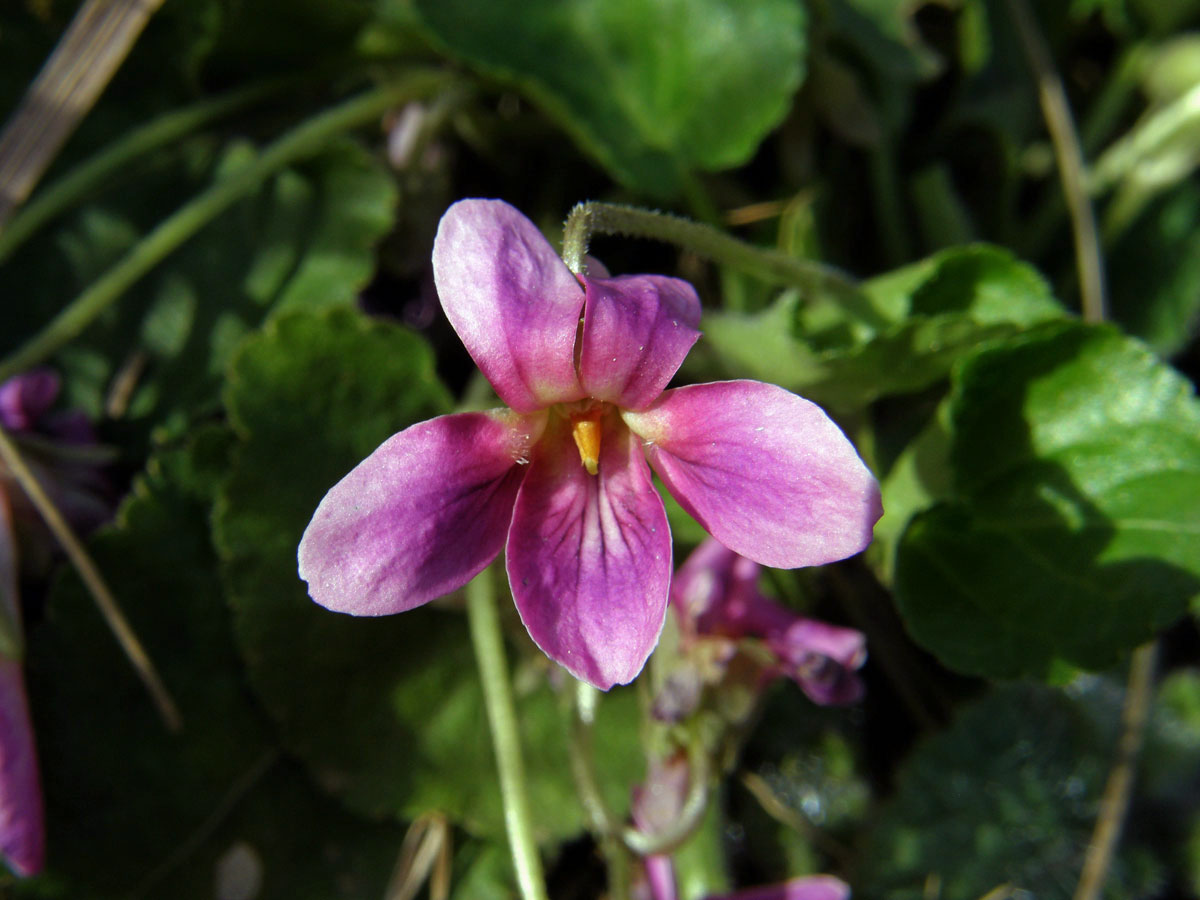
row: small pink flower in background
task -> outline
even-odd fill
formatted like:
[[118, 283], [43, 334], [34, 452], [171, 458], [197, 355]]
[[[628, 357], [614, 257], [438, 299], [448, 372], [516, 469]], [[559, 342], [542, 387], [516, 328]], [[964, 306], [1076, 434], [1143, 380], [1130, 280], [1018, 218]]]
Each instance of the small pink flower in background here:
[[824, 564], [863, 550], [881, 510], [877, 483], [839, 428], [815, 405], [773, 385], [738, 380], [664, 390], [699, 335], [700, 303], [690, 284], [656, 275], [575, 277], [528, 218], [501, 201], [464, 200], [451, 207], [441, 221], [432, 256], [442, 309], [508, 410], [444, 416], [412, 426], [389, 439], [325, 495], [299, 545], [299, 571], [315, 601], [331, 609], [358, 615], [385, 615], [410, 609], [458, 588], [484, 569], [507, 545], [507, 571], [516, 606], [530, 635], [546, 655], [601, 690], [636, 678], [657, 641], [665, 615], [672, 565], [671, 539], [663, 504], [651, 481], [652, 466], [681, 505], [724, 544], [764, 564], [784, 568]]
[[[75, 410], [53, 410], [62, 386], [59, 377], [53, 370], [41, 368], [14, 377], [0, 384], [0, 424], [21, 447], [25, 461], [53, 502], [77, 531], [86, 533], [106, 521], [112, 513], [112, 490], [101, 471], [110, 460], [110, 452], [99, 444], [91, 423], [83, 412]], [[25, 494], [0, 463], [0, 488], [7, 496], [12, 514], [23, 536], [34, 535], [33, 540], [23, 540], [22, 547], [36, 555], [38, 559], [23, 558], [25, 570], [45, 568], [56, 546]]]
[[[26, 571], [47, 566], [57, 547], [21, 488], [0, 463], [0, 854], [18, 876], [30, 876], [42, 870], [44, 858], [44, 814], [34, 739], [22, 671], [23, 638], [18, 583], [18, 531], [21, 537], [22, 565]], [[0, 383], [0, 424], [21, 447], [27, 464], [47, 494], [75, 529], [86, 532], [110, 516], [109, 488], [100, 470], [108, 455], [97, 443], [90, 423], [82, 413], [51, 410], [61, 388], [58, 376], [50, 370], [37, 369]]]
[[699, 701], [699, 693], [705, 683], [719, 683], [744, 638], [758, 639], [766, 652], [756, 678], [762, 686], [775, 677], [786, 676], [795, 681], [813, 702], [823, 705], [846, 705], [861, 699], [864, 687], [855, 673], [866, 660], [865, 637], [861, 632], [803, 617], [762, 594], [758, 586], [762, 567], [710, 538], [700, 545], [677, 571], [671, 589], [671, 604], [678, 616], [685, 666], [673, 673], [656, 704], [657, 713], [664, 719], [678, 719], [689, 713]]
[[95, 444], [96, 438], [90, 422], [84, 414], [78, 411], [52, 411], [53, 404], [57, 400], [61, 387], [59, 376], [52, 370], [41, 368], [16, 376], [0, 384], [0, 424], [8, 431], [18, 433], [34, 433], [67, 444]]

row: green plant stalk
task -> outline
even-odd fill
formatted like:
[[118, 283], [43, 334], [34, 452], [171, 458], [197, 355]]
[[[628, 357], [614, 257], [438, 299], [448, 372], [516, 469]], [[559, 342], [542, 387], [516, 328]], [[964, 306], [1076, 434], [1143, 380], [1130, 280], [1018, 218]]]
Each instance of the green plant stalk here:
[[248, 87], [165, 114], [120, 138], [74, 168], [67, 174], [35, 194], [32, 200], [0, 232], [0, 262], [8, 258], [16, 248], [43, 226], [102, 185], [107, 178], [141, 156], [180, 138], [215, 120], [248, 106], [276, 92], [287, 82], [274, 81]]
[[587, 202], [576, 205], [564, 225], [563, 259], [574, 274], [583, 274], [585, 258], [592, 234], [616, 235], [657, 240], [672, 244], [722, 265], [728, 266], [768, 283], [795, 286], [810, 292], [826, 291], [836, 295], [869, 321], [880, 318], [871, 309], [852, 278], [834, 267], [790, 256], [773, 249], [758, 247], [739, 240], [711, 226], [664, 213], [602, 202]]
[[1112, 143], [1096, 161], [1092, 168], [1089, 187], [1094, 195], [1110, 190], [1117, 181], [1126, 178], [1150, 157], [1160, 152], [1164, 146], [1187, 135], [1200, 120], [1200, 86], [1196, 86], [1156, 111], [1141, 118], [1135, 128]]
[[1026, 0], [1007, 0], [1008, 8], [1037, 84], [1039, 102], [1054, 149], [1064, 196], [1072, 228], [1083, 319], [1097, 323], [1105, 318], [1107, 305], [1105, 276], [1100, 238], [1086, 183], [1086, 165], [1064, 86], [1054, 66], [1050, 51]]
[[912, 248], [909, 236], [895, 155], [890, 138], [886, 136], [868, 152], [868, 171], [872, 186], [875, 210], [878, 217], [880, 238], [889, 262], [893, 267], [912, 260]]
[[495, 595], [492, 571], [487, 569], [468, 584], [466, 590], [468, 620], [480, 676], [499, 777], [504, 810], [504, 817], [519, 888], [524, 900], [547, 900], [544, 875], [533, 832], [531, 814], [528, 801], [518, 726]]
[[372, 90], [309, 119], [269, 146], [252, 162], [221, 179], [163, 221], [120, 260], [82, 292], [43, 329], [0, 364], [0, 381], [41, 362], [73, 339], [141, 277], [235, 202], [254, 192], [266, 178], [296, 161], [316, 154], [338, 135], [374, 120], [394, 106], [435, 93], [448, 83], [448, 75], [423, 69], [392, 83]]
[[[1148, 50], [1145, 44], [1133, 44], [1121, 57], [1098, 97], [1086, 113], [1080, 128], [1080, 141], [1087, 158], [1097, 158], [1104, 142], [1109, 139], [1138, 87], [1137, 73]], [[1057, 234], [1067, 214], [1066, 204], [1061, 191], [1047, 191], [1039, 206], [1023, 225], [1018, 236], [1020, 243], [1020, 255], [1032, 259], [1040, 258]], [[1102, 194], [1090, 172], [1088, 178], [1088, 190], [1093, 198], [1099, 198]], [[1115, 143], [1120, 143], [1125, 138], [1118, 138]]]

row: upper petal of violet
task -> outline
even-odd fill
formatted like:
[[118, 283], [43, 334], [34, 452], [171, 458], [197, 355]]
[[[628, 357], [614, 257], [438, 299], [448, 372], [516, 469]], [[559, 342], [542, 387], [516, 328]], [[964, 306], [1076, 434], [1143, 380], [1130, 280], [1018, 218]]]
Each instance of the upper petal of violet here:
[[873, 525], [882, 513], [878, 484], [847, 438], [818, 406], [778, 387], [751, 381], [733, 381], [689, 386], [665, 392], [657, 403], [643, 412], [622, 412], [627, 425], [646, 442], [648, 459], [679, 503], [722, 543], [738, 553], [764, 565], [783, 569], [828, 563], [860, 552], [871, 541]]
[[520, 412], [531, 412], [559, 402], [581, 399], [583, 395], [576, 373], [574, 355], [579, 318], [585, 301], [582, 287], [533, 223], [511, 206], [499, 200], [468, 199], [453, 204], [441, 219], [433, 250], [434, 281], [446, 315], [476, 363], [505, 403]]
[[650, 472], [639, 446], [613, 413], [604, 420], [597, 475], [589, 475], [581, 463], [566, 420], [552, 419], [518, 495], [508, 542], [507, 567], [514, 600], [530, 636], [546, 654], [576, 676], [603, 690], [634, 679], [658, 641], [665, 615], [672, 563], [670, 534], [662, 501], [652, 484]]
[[299, 548], [299, 570], [314, 601], [328, 608], [357, 615], [385, 615], [410, 609], [462, 586], [490, 563], [503, 547], [528, 455], [545, 425], [545, 414], [527, 416], [501, 411], [493, 413], [458, 413], [419, 423], [389, 438], [324, 496], [305, 532]]
[[681, 280], [663, 276], [639, 275], [613, 278], [586, 278], [586, 301], [580, 358], [580, 379], [587, 395], [629, 409], [644, 409], [656, 400], [676, 372], [700, 334], [698, 328], [701, 312], [699, 300], [691, 285]]

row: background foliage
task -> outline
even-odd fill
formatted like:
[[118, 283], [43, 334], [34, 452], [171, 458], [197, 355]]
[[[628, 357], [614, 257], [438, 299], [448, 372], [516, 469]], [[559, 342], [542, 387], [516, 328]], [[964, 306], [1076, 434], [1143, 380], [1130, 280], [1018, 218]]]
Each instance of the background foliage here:
[[[183, 206], [262, 164], [281, 137], [356, 93], [432, 71], [406, 105], [322, 138], [255, 179], [48, 360], [65, 376], [64, 406], [86, 410], [115, 459], [105, 472], [120, 505], [89, 545], [180, 705], [186, 728], [168, 735], [72, 572], [26, 580], [27, 672], [48, 807], [47, 873], [3, 888], [16, 897], [384, 897], [409, 823], [434, 812], [452, 826], [454, 897], [515, 897], [482, 703], [459, 597], [395, 619], [357, 621], [315, 607], [295, 573], [295, 544], [322, 493], [388, 434], [482, 395], [433, 291], [428, 257], [439, 215], [461, 196], [504, 197], [557, 239], [572, 205], [589, 198], [670, 209], [799, 258], [835, 264], [856, 280], [851, 296], [819, 287], [779, 289], [666, 246], [604, 238], [592, 248], [613, 272], [663, 271], [693, 280], [705, 304], [704, 334], [680, 379], [762, 378], [822, 402], [847, 430], [883, 483], [886, 514], [866, 555], [819, 572], [773, 573], [769, 587], [787, 602], [868, 633], [867, 700], [850, 710], [817, 709], [792, 685], [776, 685], [721, 757], [722, 788], [702, 829], [676, 857], [684, 897], [822, 871], [841, 875], [861, 897], [1072, 896], [1114, 755], [1128, 654], [1153, 638], [1161, 659], [1133, 801], [1105, 897], [1200, 896], [1200, 408], [1193, 388], [1200, 369], [1200, 182], [1200, 2], [1092, 0], [1037, 4], [1036, 17], [1077, 120], [1108, 281], [1110, 324], [1083, 322], [1069, 219], [1024, 43], [1007, 0], [501, 0], [175, 1], [164, 4], [43, 182], [43, 190], [124, 139], [219, 98], [236, 98], [83, 183], [51, 219], [0, 238], [1, 356], [13, 353]], [[555, 898], [598, 898], [605, 880], [569, 771], [567, 689], [513, 618], [506, 624], [538, 828]], [[11, 111], [76, 9], [68, 0], [20, 0], [0, 8], [0, 111]], [[622, 816], [645, 769], [644, 698], [636, 685], [603, 698], [596, 731], [601, 791]], [[673, 507], [678, 560], [700, 536]]]

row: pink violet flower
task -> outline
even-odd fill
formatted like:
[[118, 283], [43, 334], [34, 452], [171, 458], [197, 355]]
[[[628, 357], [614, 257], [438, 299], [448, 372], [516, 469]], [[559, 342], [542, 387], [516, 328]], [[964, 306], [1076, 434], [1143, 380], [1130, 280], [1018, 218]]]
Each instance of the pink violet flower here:
[[770, 660], [763, 675], [763, 681], [783, 675], [795, 681], [813, 702], [822, 705], [846, 705], [860, 700], [864, 689], [855, 672], [866, 660], [865, 636], [859, 631], [806, 618], [764, 595], [758, 587], [761, 567], [752, 560], [738, 554], [711, 538], [698, 547], [677, 571], [671, 588], [670, 601], [679, 618], [682, 643], [690, 649], [698, 644], [716, 644], [700, 654], [712, 677], [719, 677], [721, 667], [734, 655], [736, 642], [746, 637], [761, 639]]
[[325, 494], [298, 547], [299, 572], [317, 604], [354, 615], [386, 615], [411, 609], [466, 584], [504, 549], [510, 586], [520, 616], [536, 645], [574, 675], [602, 689], [634, 679], [657, 642], [665, 614], [672, 564], [671, 538], [663, 504], [651, 480], [651, 466], [684, 508], [723, 543], [764, 564], [784, 568], [824, 564], [864, 549], [881, 510], [877, 483], [839, 428], [816, 405], [775, 386], [748, 380], [664, 389], [699, 336], [700, 303], [691, 285], [666, 276], [575, 277], [531, 221], [502, 201], [473, 199], [455, 203], [441, 219], [433, 251], [434, 279], [445, 314], [508, 410], [451, 414], [416, 424], [390, 438]]

